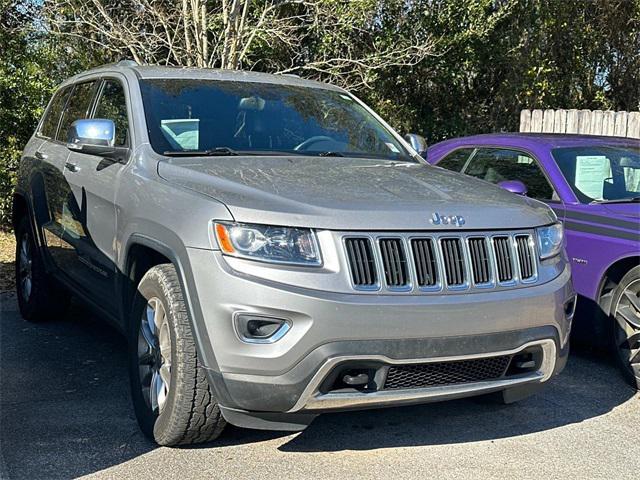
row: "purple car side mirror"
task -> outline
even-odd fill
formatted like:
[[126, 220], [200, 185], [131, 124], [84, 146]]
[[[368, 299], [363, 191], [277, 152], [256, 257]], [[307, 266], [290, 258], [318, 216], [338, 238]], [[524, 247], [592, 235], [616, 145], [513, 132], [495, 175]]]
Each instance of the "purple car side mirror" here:
[[506, 190], [515, 194], [519, 195], [526, 196], [527, 192], [527, 188], [524, 183], [518, 180], [506, 180], [498, 183], [497, 185]]

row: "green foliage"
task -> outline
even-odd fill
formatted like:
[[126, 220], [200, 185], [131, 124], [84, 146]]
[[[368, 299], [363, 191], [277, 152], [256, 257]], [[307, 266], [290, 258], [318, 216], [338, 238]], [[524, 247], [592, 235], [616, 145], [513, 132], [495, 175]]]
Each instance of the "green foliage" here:
[[520, 110], [526, 108], [560, 108], [634, 110], [640, 109], [640, 0], [501, 0], [416, 0], [407, 3], [414, 9], [408, 28], [418, 28], [435, 36], [440, 48], [439, 54], [414, 67], [390, 71], [365, 97], [400, 130], [422, 132], [433, 142], [454, 136], [517, 129]]
[[3, 0], [0, 4], [2, 9], [0, 36], [0, 49], [2, 53], [0, 62], [0, 225], [7, 225], [10, 214], [11, 193], [13, 188], [16, 170], [22, 148], [28, 139], [42, 111], [43, 106], [53, 86], [52, 80], [48, 73], [42, 68], [43, 58], [47, 53], [34, 44], [22, 30], [16, 29], [16, 22], [26, 21], [25, 16], [14, 10], [12, 3]]
[[17, 168], [23, 147], [31, 136], [56, 85], [68, 76], [82, 70], [89, 62], [88, 52], [76, 50], [70, 45], [66, 45], [46, 35], [45, 31], [38, 25], [38, 2], [20, 2], [0, 0], [0, 83], [0, 228], [5, 228], [9, 225], [12, 196]]

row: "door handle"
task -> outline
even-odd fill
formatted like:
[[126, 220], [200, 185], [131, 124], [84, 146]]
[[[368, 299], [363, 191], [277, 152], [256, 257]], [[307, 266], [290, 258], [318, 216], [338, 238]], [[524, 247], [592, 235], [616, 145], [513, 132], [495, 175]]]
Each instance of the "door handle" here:
[[75, 164], [70, 162], [66, 162], [65, 164], [65, 168], [71, 172], [75, 173], [76, 172], [80, 171], [80, 167], [79, 167]]
[[45, 154], [38, 150], [38, 151], [35, 152], [35, 157], [40, 160], [46, 160], [48, 157], [49, 156]]

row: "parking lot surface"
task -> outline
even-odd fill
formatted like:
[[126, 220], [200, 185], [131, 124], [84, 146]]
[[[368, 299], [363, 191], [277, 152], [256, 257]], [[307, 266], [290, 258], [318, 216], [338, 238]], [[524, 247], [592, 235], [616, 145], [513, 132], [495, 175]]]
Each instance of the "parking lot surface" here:
[[614, 367], [594, 356], [572, 354], [566, 371], [539, 394], [517, 405], [500, 406], [469, 399], [437, 404], [320, 416], [305, 432], [290, 434], [228, 428], [216, 443], [189, 448], [159, 448], [144, 438], [138, 429], [130, 403], [123, 337], [76, 305], [67, 316], [38, 326], [21, 320], [13, 294], [0, 294], [0, 477], [12, 479], [105, 478], [132, 479], [149, 478], [266, 479], [313, 478], [321, 479], [382, 478], [523, 478], [640, 479], [640, 396], [624, 384]]

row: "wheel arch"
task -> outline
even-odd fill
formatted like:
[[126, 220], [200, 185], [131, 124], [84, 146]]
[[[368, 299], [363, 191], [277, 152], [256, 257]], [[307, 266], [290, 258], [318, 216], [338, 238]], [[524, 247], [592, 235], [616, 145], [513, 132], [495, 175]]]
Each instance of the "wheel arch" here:
[[162, 247], [158, 248], [158, 245], [149, 246], [149, 242], [139, 241], [135, 241], [129, 245], [123, 273], [123, 284], [121, 290], [121, 296], [123, 316], [125, 327], [128, 318], [126, 314], [132, 303], [135, 290], [140, 281], [146, 272], [155, 266], [166, 263], [170, 263], [175, 264], [167, 254], [169, 252], [162, 253]]
[[140, 234], [133, 234], [127, 243], [122, 274], [123, 282], [120, 289], [122, 301], [122, 314], [125, 328], [128, 328], [128, 316], [135, 291], [140, 280], [150, 268], [163, 263], [171, 263], [176, 270], [185, 299], [197, 345], [206, 367], [218, 371], [218, 365], [215, 359], [206, 331], [197, 293], [194, 282], [189, 280], [192, 276], [185, 251], [181, 254], [173, 247], [156, 239]]
[[[183, 293], [188, 312], [197, 349], [203, 365], [209, 373], [208, 377], [218, 399], [223, 402], [230, 397], [219, 373], [219, 367], [208, 336], [195, 287], [194, 282], [189, 282], [190, 268], [188, 261], [183, 262], [179, 253], [172, 247], [153, 238], [140, 234], [133, 234], [127, 243], [126, 252], [124, 260], [124, 269], [121, 276], [124, 280], [121, 290], [123, 324], [126, 332], [129, 332], [129, 313], [139, 281], [151, 267], [164, 263], [171, 263], [176, 270]], [[137, 277], [137, 282], [133, 282]]]
[[26, 196], [20, 192], [16, 191], [13, 195], [12, 202], [11, 222], [14, 232], [18, 225], [18, 224], [24, 216], [30, 216], [30, 208]]
[[[606, 291], [614, 289], [629, 270], [636, 266], [640, 265], [640, 255], [630, 255], [619, 259], [612, 263], [605, 271], [601, 278], [598, 290], [598, 299], [602, 298]], [[610, 315], [610, 301], [606, 301], [601, 307], [606, 315]]]

